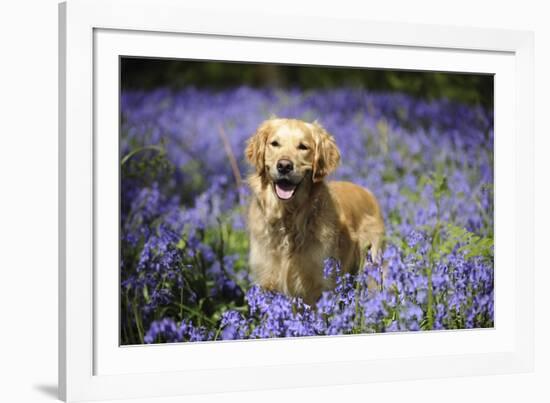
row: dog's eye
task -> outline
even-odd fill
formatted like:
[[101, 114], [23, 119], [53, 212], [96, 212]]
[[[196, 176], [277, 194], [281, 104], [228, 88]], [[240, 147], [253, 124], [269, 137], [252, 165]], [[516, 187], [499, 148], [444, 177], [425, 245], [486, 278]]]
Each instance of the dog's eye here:
[[299, 150], [308, 150], [309, 148], [304, 144], [300, 143], [298, 147]]
[[269, 144], [271, 144], [271, 146], [275, 147], [279, 147], [280, 144], [276, 141], [273, 141]]

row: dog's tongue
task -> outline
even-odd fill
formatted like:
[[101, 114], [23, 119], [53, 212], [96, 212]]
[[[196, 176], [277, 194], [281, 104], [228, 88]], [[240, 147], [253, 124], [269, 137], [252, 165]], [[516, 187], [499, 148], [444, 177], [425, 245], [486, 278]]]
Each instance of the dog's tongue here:
[[275, 184], [276, 194], [277, 192], [278, 197], [284, 200], [288, 200], [289, 199], [293, 196], [296, 186], [288, 184]]

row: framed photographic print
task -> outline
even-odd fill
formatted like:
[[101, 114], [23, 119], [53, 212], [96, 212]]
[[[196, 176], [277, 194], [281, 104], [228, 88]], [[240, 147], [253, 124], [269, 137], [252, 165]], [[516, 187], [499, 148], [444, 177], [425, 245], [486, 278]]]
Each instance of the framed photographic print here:
[[60, 394], [66, 400], [163, 396], [283, 387], [327, 385], [434, 377], [529, 371], [533, 364], [533, 219], [531, 205], [533, 201], [532, 34], [522, 32], [321, 19], [303, 16], [285, 19], [285, 34], [281, 34], [275, 16], [204, 13], [170, 1], [71, 1], [60, 5]]

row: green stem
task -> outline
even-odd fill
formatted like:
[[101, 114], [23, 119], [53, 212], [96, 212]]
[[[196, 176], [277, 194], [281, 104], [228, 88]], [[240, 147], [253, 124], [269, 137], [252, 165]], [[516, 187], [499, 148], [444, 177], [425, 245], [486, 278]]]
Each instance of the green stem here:
[[362, 332], [364, 327], [364, 313], [359, 303], [359, 296], [361, 292], [361, 283], [356, 278], [355, 294], [356, 298], [355, 299], [355, 324], [357, 332], [358, 333]]
[[120, 164], [122, 166], [131, 158], [138, 153], [148, 150], [155, 150], [159, 152], [160, 153], [164, 153], [165, 151], [163, 147], [162, 146], [154, 145], [147, 145], [133, 150], [123, 157]]
[[433, 329], [434, 322], [433, 299], [433, 294], [432, 271], [432, 264], [431, 261], [429, 267], [427, 271], [428, 286], [427, 295], [427, 323], [428, 329]]
[[180, 309], [182, 309], [202, 320], [209, 323], [210, 325], [215, 326], [216, 326], [216, 322], [209, 318], [205, 316], [199, 311], [195, 310], [184, 305], [180, 305]]
[[218, 326], [217, 330], [214, 336], [214, 340], [215, 342], [218, 338], [221, 332], [221, 323], [220, 326]]
[[434, 255], [436, 250], [440, 247], [440, 231], [441, 227], [440, 214], [440, 200], [438, 196], [436, 199], [436, 224], [433, 232], [431, 250], [429, 254], [429, 260], [427, 270], [427, 278], [428, 282], [427, 289], [427, 328], [431, 331], [433, 328], [434, 323], [433, 294], [433, 283], [432, 274], [435, 263]]
[[[127, 322], [125, 328], [126, 326], [126, 333], [128, 334], [128, 338], [126, 339], [126, 343], [131, 344], [135, 342], [136, 338], [133, 327], [131, 326], [131, 322]], [[125, 313], [127, 312], [128, 316], [130, 315], [130, 312], [128, 312], [127, 311], [130, 304], [130, 300], [128, 294], [128, 289], [126, 289], [124, 294], [125, 298], [125, 304], [124, 309]]]
[[142, 327], [141, 318], [139, 314], [138, 313], [137, 305], [135, 299], [134, 299], [132, 303], [134, 315], [136, 321], [136, 325], [138, 332], [139, 340], [141, 344], [144, 344], [144, 332]]

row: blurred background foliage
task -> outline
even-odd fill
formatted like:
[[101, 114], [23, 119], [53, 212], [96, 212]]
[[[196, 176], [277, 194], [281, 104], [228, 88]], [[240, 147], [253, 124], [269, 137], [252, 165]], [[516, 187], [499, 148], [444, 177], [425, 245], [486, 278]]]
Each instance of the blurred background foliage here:
[[245, 85], [256, 88], [275, 88], [326, 89], [338, 87], [362, 88], [368, 91], [387, 92], [398, 91], [429, 100], [445, 98], [471, 105], [478, 105], [492, 109], [493, 105], [493, 74], [472, 74], [355, 68], [296, 65], [261, 64], [229, 62], [212, 62], [165, 59], [151, 59], [124, 57], [121, 61], [121, 90], [141, 89], [146, 90], [161, 87], [176, 89], [191, 86], [216, 90]]

